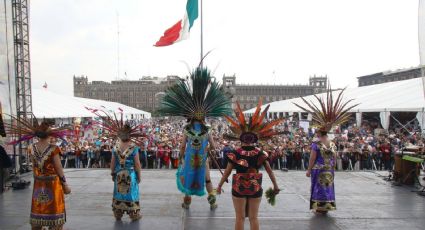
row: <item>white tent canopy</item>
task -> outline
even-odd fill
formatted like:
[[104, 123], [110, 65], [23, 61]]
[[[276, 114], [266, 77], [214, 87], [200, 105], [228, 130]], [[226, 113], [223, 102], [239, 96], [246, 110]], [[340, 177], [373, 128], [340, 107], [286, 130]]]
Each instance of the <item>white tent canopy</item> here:
[[[361, 113], [362, 112], [423, 112], [425, 108], [424, 83], [424, 77], [413, 79], [387, 83], [361, 87], [353, 88], [347, 88], [344, 93], [344, 99], [354, 99], [353, 103], [360, 105], [351, 110], [351, 112]], [[269, 113], [281, 113], [286, 112], [290, 113], [303, 111], [294, 105], [293, 102], [303, 106], [304, 104], [300, 97], [288, 100], [278, 101], [270, 103]], [[313, 95], [304, 97], [307, 101], [311, 101], [318, 105]], [[253, 114], [256, 108], [245, 111], [246, 114]], [[335, 91], [332, 95], [336, 96], [339, 91]], [[318, 94], [319, 97], [324, 97], [326, 94]], [[263, 105], [263, 109], [267, 105]]]
[[83, 117], [93, 117], [93, 114], [85, 108], [100, 109], [113, 112], [119, 112], [119, 108], [122, 109], [125, 117], [130, 118], [133, 114], [133, 118], [150, 118], [151, 114], [142, 110], [136, 109], [119, 103], [100, 100], [90, 99], [63, 95], [54, 93], [45, 89], [32, 89], [32, 103], [34, 115], [38, 118], [60, 118]]

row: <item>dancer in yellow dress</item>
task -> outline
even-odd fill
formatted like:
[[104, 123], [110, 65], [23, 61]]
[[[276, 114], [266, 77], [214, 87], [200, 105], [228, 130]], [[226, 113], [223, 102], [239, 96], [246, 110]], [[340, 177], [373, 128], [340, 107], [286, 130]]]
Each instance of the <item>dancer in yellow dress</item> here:
[[71, 191], [67, 183], [62, 167], [60, 159], [60, 148], [55, 145], [50, 144], [50, 137], [61, 138], [66, 135], [67, 128], [60, 128], [56, 129], [51, 127], [48, 123], [43, 121], [40, 125], [35, 119], [32, 123], [26, 120], [17, 118], [12, 116], [12, 125], [6, 123], [6, 130], [8, 134], [13, 135], [21, 134], [22, 138], [11, 143], [12, 144], [17, 144], [23, 141], [28, 141], [34, 138], [39, 140], [28, 148], [29, 154], [32, 160], [33, 166], [34, 182], [33, 187], [31, 211], [30, 216], [30, 223], [33, 230], [40, 230], [44, 227], [48, 227], [48, 229], [61, 229], [66, 221], [64, 194], [69, 194]]

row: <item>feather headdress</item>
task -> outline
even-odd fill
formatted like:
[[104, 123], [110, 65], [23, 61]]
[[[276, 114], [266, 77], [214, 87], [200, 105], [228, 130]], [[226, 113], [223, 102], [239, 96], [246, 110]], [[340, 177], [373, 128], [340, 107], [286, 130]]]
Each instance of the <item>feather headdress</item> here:
[[231, 113], [230, 98], [224, 91], [220, 84], [211, 76], [210, 71], [206, 68], [197, 67], [190, 75], [187, 80], [183, 79], [179, 79], [177, 83], [168, 89], [161, 102], [159, 113], [166, 116], [182, 116], [190, 120], [204, 121], [205, 117], [220, 117]]
[[110, 113], [103, 110], [93, 109], [86, 108], [98, 117], [101, 121], [95, 121], [94, 123], [100, 126], [100, 127], [108, 132], [104, 137], [115, 139], [119, 138], [121, 140], [125, 142], [127, 141], [131, 141], [135, 143], [139, 143], [139, 138], [146, 136], [141, 132], [142, 125], [133, 124], [129, 122], [124, 121], [122, 110], [120, 108], [120, 117], [115, 113]]
[[62, 127], [57, 127], [53, 128], [49, 123], [43, 120], [40, 124], [35, 117], [32, 121], [25, 119], [20, 118], [10, 115], [6, 115], [10, 117], [10, 123], [5, 122], [4, 124], [7, 135], [20, 136], [20, 138], [7, 144], [15, 145], [21, 142], [30, 140], [35, 137], [42, 138], [53, 137], [63, 139], [67, 135], [70, 128], [66, 126]]
[[331, 87], [329, 86], [326, 92], [326, 97], [320, 97], [314, 94], [314, 96], [318, 103], [315, 103], [311, 101], [308, 101], [302, 97], [301, 98], [306, 105], [306, 107], [293, 103], [298, 107], [308, 113], [312, 114], [313, 125], [317, 127], [321, 133], [325, 133], [329, 132], [334, 126], [337, 126], [347, 122], [350, 118], [349, 110], [357, 106], [357, 104], [350, 106], [349, 105], [353, 100], [353, 99], [343, 102], [343, 95], [345, 88], [340, 91], [335, 101], [334, 99]]
[[234, 112], [235, 114], [235, 119], [229, 116], [225, 116], [226, 120], [230, 123], [230, 127], [229, 127], [233, 134], [226, 134], [224, 137], [231, 140], [239, 140], [244, 143], [255, 143], [259, 140], [265, 140], [269, 139], [274, 136], [281, 133], [275, 130], [274, 131], [274, 127], [284, 121], [284, 119], [276, 119], [268, 122], [264, 122], [270, 105], [268, 105], [261, 113], [262, 99], [260, 99], [256, 108], [255, 112], [251, 118], [246, 119], [240, 106], [239, 102], [236, 103], [237, 107]]

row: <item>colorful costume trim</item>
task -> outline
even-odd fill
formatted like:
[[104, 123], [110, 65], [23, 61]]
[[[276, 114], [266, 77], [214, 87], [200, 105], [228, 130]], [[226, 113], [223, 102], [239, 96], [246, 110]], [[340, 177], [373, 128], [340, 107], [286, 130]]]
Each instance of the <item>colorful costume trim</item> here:
[[233, 175], [232, 186], [232, 195], [236, 196], [237, 197], [247, 197], [252, 198], [261, 197], [262, 195], [263, 190], [261, 186], [262, 184], [262, 174], [260, 173], [238, 173]]
[[311, 172], [311, 188], [310, 209], [315, 210], [323, 211], [327, 211], [336, 210], [335, 196], [334, 179], [334, 169], [335, 165], [336, 147], [332, 141], [328, 149], [324, 144], [318, 143], [313, 143], [312, 148], [317, 154], [316, 160], [313, 168]]
[[[335, 144], [331, 142], [329, 148], [321, 143], [312, 143], [312, 150], [316, 152], [317, 156], [311, 171], [311, 188], [310, 209], [321, 211], [328, 211], [336, 209], [334, 183], [334, 174], [336, 150]], [[349, 121], [351, 116], [348, 112], [359, 104], [356, 104], [351, 106], [347, 105], [354, 100], [349, 100], [343, 103], [343, 93], [345, 89], [340, 90], [335, 100], [334, 101], [333, 91], [329, 84], [328, 86], [325, 97], [314, 96], [317, 102], [308, 101], [302, 97], [301, 98], [306, 106], [302, 106], [294, 103], [299, 108], [312, 115], [313, 125], [317, 127], [321, 136], [326, 136], [329, 131], [335, 126], [337, 126]]]
[[32, 145], [32, 149], [29, 150], [33, 161], [34, 177], [34, 184], [32, 198], [32, 202], [30, 218], [30, 224], [34, 226], [57, 226], [62, 225], [66, 222], [65, 205], [63, 188], [59, 178], [56, 173], [53, 162], [53, 157], [60, 153], [60, 149], [53, 145], [48, 146], [45, 151], [41, 152], [37, 149], [36, 145]]
[[259, 169], [267, 158], [267, 154], [259, 149], [252, 147], [242, 147], [233, 152], [227, 153], [227, 158], [233, 165], [237, 173], [233, 175], [232, 186], [232, 195], [236, 197], [254, 198], [261, 197], [263, 192], [262, 186], [262, 174], [258, 172]]
[[234, 153], [228, 153], [228, 156], [227, 154], [228, 159], [232, 161], [234, 163], [239, 165], [243, 167], [249, 167], [248, 162], [244, 159], [239, 159], [239, 161]]
[[125, 213], [132, 215], [140, 212], [139, 193], [139, 188], [137, 180], [137, 176], [136, 172], [134, 168], [134, 158], [137, 153], [138, 155], [138, 147], [128, 147], [125, 151], [121, 152], [118, 148], [113, 148], [113, 156], [116, 160], [115, 169], [116, 176], [114, 182], [114, 189], [112, 205], [113, 210], [115, 214], [118, 213], [122, 214]]
[[186, 150], [184, 159], [182, 163], [179, 167], [176, 174], [176, 180], [177, 186], [180, 191], [186, 195], [194, 195], [201, 196], [205, 195], [205, 179], [206, 167], [207, 155], [206, 148], [208, 144], [208, 130], [204, 130], [200, 124], [195, 124], [192, 129], [190, 126], [185, 128], [185, 132], [187, 137]]

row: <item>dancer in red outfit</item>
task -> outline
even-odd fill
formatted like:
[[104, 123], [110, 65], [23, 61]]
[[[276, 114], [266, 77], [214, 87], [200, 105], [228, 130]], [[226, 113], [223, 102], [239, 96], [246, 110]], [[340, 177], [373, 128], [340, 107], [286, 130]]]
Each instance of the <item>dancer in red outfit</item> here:
[[224, 137], [233, 140], [238, 140], [242, 143], [240, 148], [227, 154], [228, 164], [221, 180], [216, 190], [220, 194], [222, 190], [222, 186], [229, 176], [234, 168], [237, 173], [233, 175], [232, 190], [233, 202], [236, 214], [235, 230], [244, 230], [244, 221], [247, 216], [249, 218], [251, 230], [259, 230], [258, 212], [263, 192], [262, 185], [262, 174], [258, 171], [263, 165], [273, 184], [273, 189], [274, 195], [278, 194], [280, 190], [277, 184], [276, 179], [268, 161], [268, 154], [257, 146], [258, 140], [266, 140], [280, 133], [273, 130], [274, 126], [284, 121], [279, 119], [268, 122], [264, 122], [269, 106], [261, 113], [261, 107], [262, 103], [260, 99], [255, 114], [248, 120], [245, 119], [243, 112], [240, 108], [239, 103], [237, 103], [237, 109], [235, 112], [236, 120], [229, 117], [225, 118], [231, 123], [230, 128], [233, 133]]

